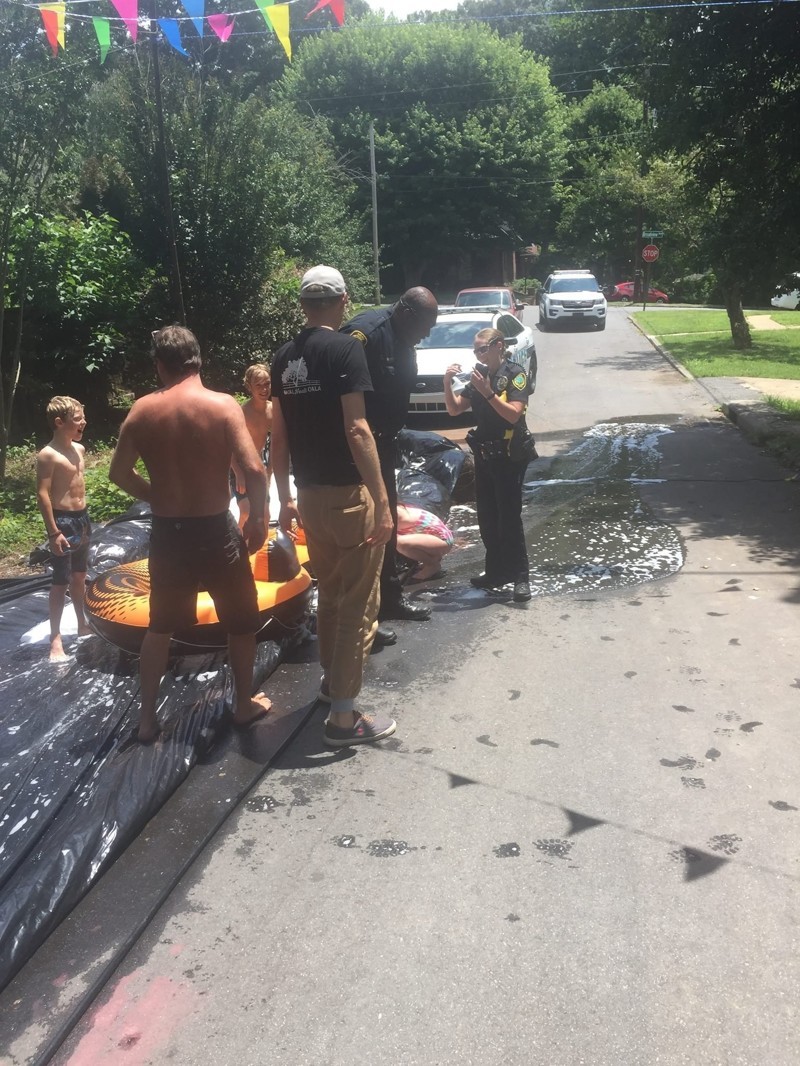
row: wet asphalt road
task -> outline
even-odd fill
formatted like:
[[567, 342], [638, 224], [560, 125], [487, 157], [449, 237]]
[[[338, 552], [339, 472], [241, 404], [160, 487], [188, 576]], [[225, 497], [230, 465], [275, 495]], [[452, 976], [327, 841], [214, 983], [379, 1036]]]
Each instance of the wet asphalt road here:
[[[422, 596], [435, 610], [429, 624], [398, 624], [399, 644], [372, 657], [363, 703], [396, 713], [398, 734], [378, 747], [331, 754], [322, 746], [320, 709], [203, 853], [55, 1061], [76, 1066], [124, 1063], [189, 1066], [476, 1064], [480, 1066], [642, 1066], [695, 1063], [788, 1066], [800, 1058], [797, 1020], [800, 821], [800, 665], [797, 654], [799, 487], [717, 415], [708, 396], [661, 359], [616, 307], [604, 333], [539, 334], [539, 385], [529, 418], [543, 457], [530, 476], [556, 478], [562, 486], [531, 486], [526, 512], [536, 597], [526, 606], [465, 591], [466, 578], [480, 567], [475, 546], [452, 553], [446, 580]], [[318, 671], [298, 665], [299, 701], [312, 699]]]

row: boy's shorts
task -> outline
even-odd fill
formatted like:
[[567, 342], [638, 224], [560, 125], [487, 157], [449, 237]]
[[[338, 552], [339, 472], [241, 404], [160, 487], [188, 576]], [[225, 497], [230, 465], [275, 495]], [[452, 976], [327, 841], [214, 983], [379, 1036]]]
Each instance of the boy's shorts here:
[[150, 630], [156, 633], [164, 634], [190, 628], [196, 624], [196, 603], [201, 587], [211, 594], [221, 625], [229, 634], [244, 635], [257, 632], [260, 622], [255, 584], [245, 542], [230, 512], [226, 511], [218, 515], [182, 518], [153, 516], [149, 560], [150, 584]]
[[91, 533], [91, 524], [88, 514], [88, 510], [85, 508], [78, 511], [52, 509], [57, 528], [67, 539], [70, 545], [69, 552], [59, 556], [51, 552], [52, 578], [52, 585], [68, 585], [71, 573], [85, 573], [88, 568], [88, 561]]

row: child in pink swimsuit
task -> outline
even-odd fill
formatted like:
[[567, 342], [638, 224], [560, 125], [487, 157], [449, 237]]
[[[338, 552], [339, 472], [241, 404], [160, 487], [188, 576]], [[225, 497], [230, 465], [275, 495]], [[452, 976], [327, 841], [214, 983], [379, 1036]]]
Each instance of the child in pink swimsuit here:
[[452, 532], [436, 515], [420, 508], [398, 503], [397, 547], [400, 554], [419, 564], [414, 573], [414, 581], [423, 581], [438, 576], [443, 558], [453, 545], [454, 541]]

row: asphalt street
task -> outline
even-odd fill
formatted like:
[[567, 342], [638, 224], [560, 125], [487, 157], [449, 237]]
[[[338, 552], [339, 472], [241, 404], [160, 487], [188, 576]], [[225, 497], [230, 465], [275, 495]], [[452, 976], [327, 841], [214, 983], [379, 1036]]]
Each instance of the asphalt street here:
[[[415, 594], [434, 608], [430, 623], [398, 623], [399, 643], [372, 657], [362, 705], [387, 709], [398, 718], [397, 736], [378, 746], [331, 753], [322, 744], [323, 708], [317, 709], [193, 864], [54, 1060], [62, 1066], [195, 1066], [379, 1066], [510, 1066], [795, 1065], [800, 1059], [798, 922], [800, 918], [800, 666], [797, 659], [799, 485], [722, 419], [706, 389], [680, 375], [631, 325], [624, 310], [612, 307], [606, 332], [538, 333], [539, 385], [528, 417], [542, 457], [534, 467], [526, 507], [535, 599], [523, 606], [467, 589], [467, 577], [481, 568], [471, 516], [461, 516], [463, 546], [446, 559], [447, 578]], [[294, 667], [291, 711], [313, 700], [319, 671], [308, 661]], [[26, 1061], [21, 1036], [6, 1061]]]

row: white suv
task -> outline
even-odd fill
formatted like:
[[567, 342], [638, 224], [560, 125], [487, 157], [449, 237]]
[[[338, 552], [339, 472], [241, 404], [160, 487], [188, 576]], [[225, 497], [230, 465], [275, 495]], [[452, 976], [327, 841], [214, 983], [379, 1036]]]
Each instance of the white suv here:
[[555, 322], [567, 320], [577, 322], [583, 320], [595, 325], [600, 331], [606, 328], [607, 301], [594, 275], [589, 270], [559, 270], [553, 272], [547, 279], [539, 295], [539, 323], [542, 331], [548, 331]]

